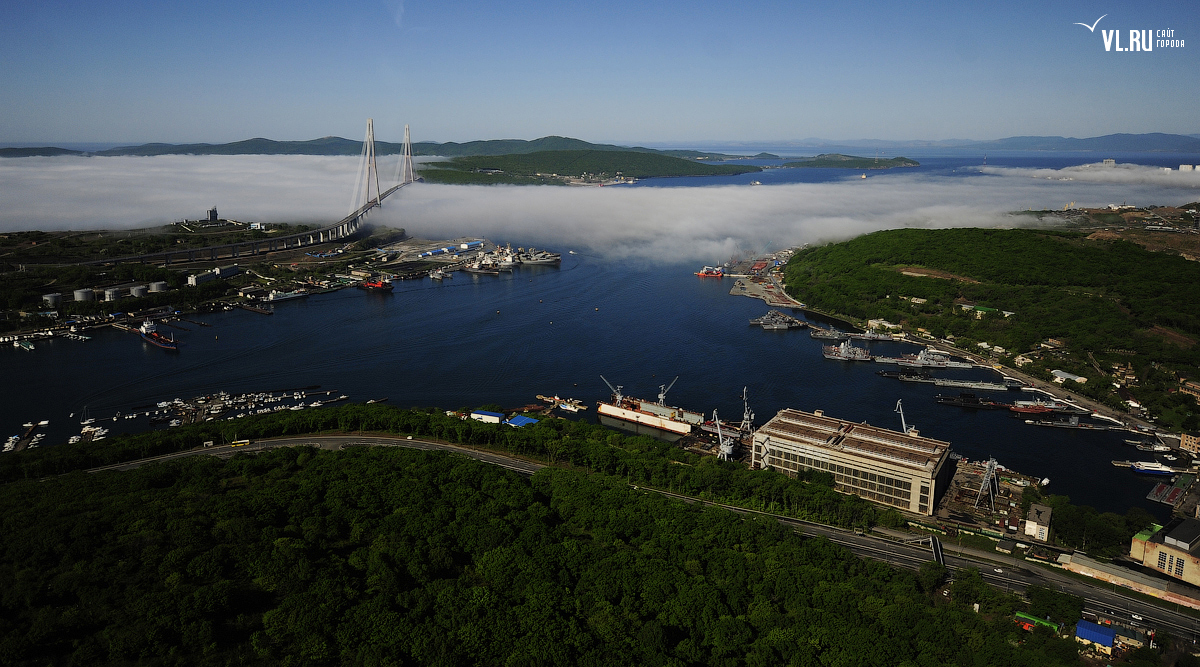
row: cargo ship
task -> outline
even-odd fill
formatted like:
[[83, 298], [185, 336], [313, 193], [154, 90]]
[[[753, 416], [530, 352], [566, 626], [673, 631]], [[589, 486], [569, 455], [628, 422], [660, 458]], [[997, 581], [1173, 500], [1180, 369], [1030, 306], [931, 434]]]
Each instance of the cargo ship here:
[[393, 285], [391, 281], [381, 277], [376, 279], [367, 279], [358, 284], [358, 288], [370, 291], [385, 292], [391, 292], [393, 289]]
[[707, 277], [724, 278], [724, 269], [719, 266], [715, 267], [705, 266], [700, 270], [694, 274], [700, 277]]
[[173, 340], [173, 338], [168, 338], [157, 332], [157, 327], [151, 320], [147, 319], [143, 323], [139, 329], [137, 330], [142, 339], [161, 348], [172, 350], [178, 350], [178, 343]]
[[823, 346], [823, 354], [826, 359], [848, 361], [871, 361], [871, 354], [867, 349], [856, 347], [850, 344], [848, 340], [844, 340], [839, 345], [835, 346], [829, 345]]
[[694, 427], [700, 427], [706, 420], [705, 415], [678, 407], [665, 405], [665, 396], [674, 382], [669, 386], [661, 385], [658, 403], [624, 395], [620, 385], [614, 386], [601, 376], [612, 391], [611, 402], [598, 401], [597, 415], [611, 418], [632, 424], [650, 427], [680, 436], [690, 434]]

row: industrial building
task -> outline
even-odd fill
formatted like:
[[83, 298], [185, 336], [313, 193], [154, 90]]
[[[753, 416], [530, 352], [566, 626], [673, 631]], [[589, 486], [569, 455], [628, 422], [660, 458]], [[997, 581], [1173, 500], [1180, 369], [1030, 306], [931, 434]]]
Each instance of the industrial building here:
[[1189, 518], [1175, 518], [1164, 526], [1153, 525], [1149, 528], [1135, 535], [1131, 542], [1130, 557], [1148, 567], [1190, 584], [1200, 586], [1200, 520]]
[[1026, 520], [1024, 528], [1024, 534], [1036, 540], [1044, 542], [1049, 542], [1050, 528], [1052, 517], [1052, 508], [1037, 503], [1031, 505]]
[[791, 475], [801, 470], [815, 469], [833, 473], [837, 490], [914, 513], [932, 515], [937, 502], [948, 486], [955, 466], [948, 464], [950, 443], [920, 436], [913, 428], [904, 433], [825, 416], [820, 409], [811, 413], [785, 408], [757, 431], [753, 438], [752, 465], [756, 467], [770, 467]]

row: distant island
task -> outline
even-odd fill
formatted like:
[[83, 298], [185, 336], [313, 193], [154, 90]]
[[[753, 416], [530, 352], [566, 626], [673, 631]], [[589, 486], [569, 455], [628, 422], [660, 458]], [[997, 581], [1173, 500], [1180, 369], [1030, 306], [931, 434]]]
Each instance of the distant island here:
[[454, 184], [610, 184], [651, 177], [732, 175], [761, 171], [760, 167], [748, 165], [707, 164], [674, 156], [633, 151], [591, 150], [556, 150], [530, 153], [489, 156], [463, 156], [447, 161], [421, 164], [418, 168], [420, 176], [427, 181]]
[[919, 166], [919, 162], [904, 157], [888, 158], [880, 158], [860, 157], [834, 153], [832, 154], [823, 154], [812, 157], [808, 157], [785, 163], [782, 167], [801, 168], [842, 168], [859, 170], [860, 169], [887, 169], [897, 167], [914, 167]]

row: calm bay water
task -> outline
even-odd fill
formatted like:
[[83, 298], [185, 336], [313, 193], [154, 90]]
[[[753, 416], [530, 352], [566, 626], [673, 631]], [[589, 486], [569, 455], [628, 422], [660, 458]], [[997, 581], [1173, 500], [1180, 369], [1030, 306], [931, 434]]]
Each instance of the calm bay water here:
[[[1005, 467], [1052, 479], [1049, 489], [1105, 510], [1121, 511], [1138, 504], [1161, 516], [1166, 508], [1143, 500], [1152, 482], [1109, 464], [1135, 455], [1116, 433], [1089, 433], [1029, 426], [1003, 412], [974, 412], [935, 404], [933, 395], [955, 391], [877, 377], [878, 364], [826, 361], [805, 331], [768, 332], [747, 323], [768, 310], [762, 301], [728, 295], [733, 281], [696, 278], [696, 267], [613, 264], [596, 258], [565, 254], [562, 268], [530, 267], [497, 277], [460, 274], [440, 285], [430, 280], [399, 282], [391, 295], [348, 290], [278, 304], [272, 317], [239, 310], [189, 318], [213, 325], [173, 331], [182, 344], [177, 354], [152, 347], [133, 334], [112, 329], [96, 330], [91, 341], [41, 341], [34, 352], [0, 348], [0, 364], [6, 370], [0, 405], [0, 434], [17, 433], [23, 421], [49, 419], [47, 446], [77, 432], [80, 413], [103, 418], [141, 406], [223, 390], [235, 393], [322, 385], [360, 402], [387, 397], [392, 405], [455, 408], [497, 403], [510, 408], [534, 402], [538, 393], [577, 397], [593, 405], [581, 418], [594, 420], [594, 401], [609, 396], [601, 374], [635, 396], [655, 397], [659, 386], [681, 376], [667, 398], [670, 403], [738, 419], [742, 413], [740, 394], [746, 385], [760, 424], [781, 408], [823, 409], [832, 416], [899, 429], [896, 400], [903, 399], [906, 418], [928, 436], [953, 442], [954, 450], [973, 460], [995, 456]], [[915, 350], [912, 345], [871, 342], [874, 353], [892, 355]], [[115, 432], [148, 427], [141, 419], [103, 423]], [[987, 370], [942, 371], [952, 377], [995, 377]]]

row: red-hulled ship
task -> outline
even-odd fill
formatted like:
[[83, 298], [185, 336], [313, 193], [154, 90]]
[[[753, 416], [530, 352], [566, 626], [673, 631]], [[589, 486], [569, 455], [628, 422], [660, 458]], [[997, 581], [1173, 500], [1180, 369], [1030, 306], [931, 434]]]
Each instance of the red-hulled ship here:
[[365, 280], [358, 285], [359, 289], [364, 289], [370, 291], [376, 291], [391, 292], [393, 289], [392, 281], [382, 278], [377, 279], [369, 279]]
[[724, 272], [723, 268], [719, 266], [715, 267], [705, 266], [699, 271], [695, 275], [702, 277], [707, 277], [724, 278]]
[[171, 338], [168, 338], [157, 332], [156, 326], [151, 320], [146, 319], [137, 331], [143, 340], [164, 349], [174, 350], [178, 350], [178, 343]]

